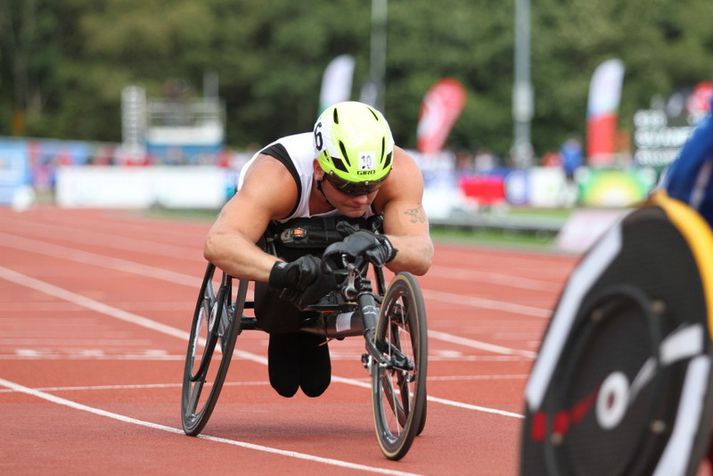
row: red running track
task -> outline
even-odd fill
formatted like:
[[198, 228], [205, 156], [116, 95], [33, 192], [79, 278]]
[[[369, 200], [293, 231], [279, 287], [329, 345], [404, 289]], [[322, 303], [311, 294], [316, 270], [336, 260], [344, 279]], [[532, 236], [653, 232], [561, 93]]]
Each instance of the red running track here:
[[242, 474], [311, 473], [444, 474], [517, 475], [523, 388], [545, 325], [575, 258], [551, 254], [437, 245], [434, 265], [428, 275], [419, 279], [426, 299], [429, 323], [429, 410], [427, 427], [402, 462], [390, 462], [381, 455], [374, 433], [368, 379], [359, 361], [364, 342], [357, 338], [331, 342], [334, 381], [323, 397], [282, 399], [267, 384], [266, 334], [248, 331], [238, 338], [237, 352], [218, 405], [201, 438], [186, 437], [180, 429], [180, 390], [187, 332], [204, 267], [202, 245], [209, 223], [146, 218], [133, 213], [92, 210], [62, 210], [42, 206], [20, 213], [0, 208], [0, 471], [4, 474]]

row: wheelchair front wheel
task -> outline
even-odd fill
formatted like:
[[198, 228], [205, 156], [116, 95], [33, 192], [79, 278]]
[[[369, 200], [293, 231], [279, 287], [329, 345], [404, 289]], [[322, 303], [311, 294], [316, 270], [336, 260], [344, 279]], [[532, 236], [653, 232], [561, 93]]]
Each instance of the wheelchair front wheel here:
[[391, 460], [399, 460], [407, 453], [415, 437], [422, 432], [425, 422], [426, 404], [427, 352], [427, 328], [425, 306], [420, 288], [414, 276], [409, 273], [403, 272], [397, 274], [388, 288], [383, 300], [375, 333], [375, 345], [382, 355], [382, 362], [373, 362], [372, 371], [372, 398], [375, 427], [378, 441], [384, 455]]
[[235, 304], [232, 301], [232, 278], [224, 274], [220, 280], [216, 274], [216, 267], [208, 263], [194, 312], [184, 368], [181, 409], [183, 430], [187, 435], [194, 436], [198, 435], [207, 423], [218, 400], [231, 360], [237, 336], [240, 332], [240, 319], [247, 289], [247, 283], [241, 280]]

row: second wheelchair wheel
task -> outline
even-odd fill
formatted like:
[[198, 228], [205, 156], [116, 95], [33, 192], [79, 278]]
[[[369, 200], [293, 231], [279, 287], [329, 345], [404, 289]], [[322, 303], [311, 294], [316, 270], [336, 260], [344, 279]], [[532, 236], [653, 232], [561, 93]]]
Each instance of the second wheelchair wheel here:
[[572, 272], [554, 310], [525, 389], [525, 414], [521, 431], [520, 475], [671, 475], [700, 475], [700, 463], [708, 454], [713, 418], [713, 350], [710, 337], [713, 296], [713, 235], [709, 226], [694, 210], [658, 192], [648, 204], [635, 210], [611, 227], [586, 254]]
[[240, 332], [240, 319], [247, 289], [247, 281], [241, 280], [234, 304], [232, 300], [232, 278], [222, 273], [220, 280], [214, 265], [208, 264], [194, 312], [184, 369], [181, 412], [183, 429], [187, 435], [195, 436], [200, 433], [208, 421], [219, 397], [231, 360], [237, 336]]
[[426, 401], [427, 353], [427, 329], [425, 308], [421, 291], [415, 278], [409, 273], [398, 273], [391, 283], [383, 299], [375, 335], [375, 344], [383, 356], [381, 364], [374, 362], [372, 370], [372, 391], [373, 411], [377, 436], [382, 451], [387, 458], [394, 460], [401, 459], [408, 451], [414, 439], [423, 429], [425, 423]]

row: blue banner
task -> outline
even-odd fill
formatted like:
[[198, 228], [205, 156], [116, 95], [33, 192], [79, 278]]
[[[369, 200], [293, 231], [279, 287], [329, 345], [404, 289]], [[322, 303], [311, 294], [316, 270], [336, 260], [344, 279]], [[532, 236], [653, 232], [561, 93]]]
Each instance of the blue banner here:
[[17, 191], [30, 185], [30, 179], [28, 161], [28, 150], [26, 142], [18, 140], [0, 140], [0, 204], [4, 205], [13, 203], [13, 199]]

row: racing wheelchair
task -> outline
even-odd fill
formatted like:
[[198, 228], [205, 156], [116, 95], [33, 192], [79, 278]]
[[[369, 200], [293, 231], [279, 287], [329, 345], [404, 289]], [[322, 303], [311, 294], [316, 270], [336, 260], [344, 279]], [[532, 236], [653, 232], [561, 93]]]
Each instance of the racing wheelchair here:
[[695, 210], [660, 191], [612, 227], [582, 258], [569, 278], [551, 318], [525, 390], [525, 416], [521, 431], [520, 475], [695, 475], [709, 448], [713, 418], [713, 231]]
[[[278, 246], [312, 240], [328, 244], [323, 254], [323, 267], [336, 275], [340, 287], [315, 304], [307, 307], [303, 311], [312, 311], [302, 324], [300, 331], [318, 334], [329, 340], [363, 336], [366, 349], [360, 360], [371, 377], [373, 414], [377, 439], [382, 452], [388, 459], [399, 460], [408, 452], [416, 436], [422, 432], [426, 423], [427, 327], [425, 308], [420, 288], [414, 276], [406, 272], [397, 273], [387, 286], [382, 267], [371, 264], [364, 256], [353, 256], [343, 245], [342, 239], [360, 228], [346, 221], [336, 222], [335, 231], [328, 227], [321, 230], [302, 218], [281, 229], [270, 228], [258, 245], [267, 252], [278, 256]], [[181, 407], [182, 423], [185, 434], [192, 436], [200, 434], [214, 410], [231, 364], [238, 336], [244, 331], [262, 331], [254, 314], [255, 301], [249, 299], [250, 280], [232, 278], [209, 263], [206, 269], [194, 311], [184, 369]], [[368, 224], [370, 231], [378, 233], [382, 224], [377, 219]]]

